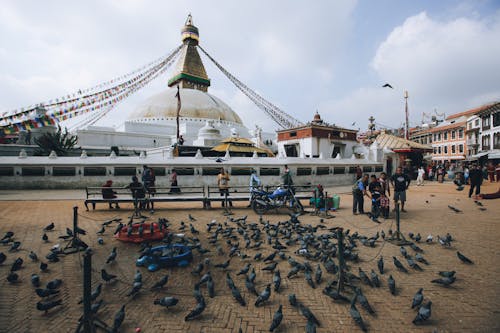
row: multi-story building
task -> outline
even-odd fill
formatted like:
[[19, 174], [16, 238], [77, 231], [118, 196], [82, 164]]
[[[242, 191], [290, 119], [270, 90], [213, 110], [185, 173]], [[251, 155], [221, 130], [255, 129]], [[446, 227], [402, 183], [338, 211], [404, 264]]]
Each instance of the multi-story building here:
[[474, 114], [467, 119], [466, 132], [466, 160], [476, 160], [479, 149], [480, 137], [480, 130], [481, 126], [480, 122], [481, 118]]
[[473, 109], [448, 116], [444, 122], [429, 130], [432, 135], [432, 145], [433, 149], [432, 160], [438, 162], [454, 162], [466, 159], [467, 150], [465, 131], [468, 117], [476, 113], [479, 109]]
[[500, 158], [500, 102], [496, 102], [482, 107], [476, 114], [480, 120], [480, 130], [479, 153], [488, 155], [488, 160], [492, 160], [497, 163]]

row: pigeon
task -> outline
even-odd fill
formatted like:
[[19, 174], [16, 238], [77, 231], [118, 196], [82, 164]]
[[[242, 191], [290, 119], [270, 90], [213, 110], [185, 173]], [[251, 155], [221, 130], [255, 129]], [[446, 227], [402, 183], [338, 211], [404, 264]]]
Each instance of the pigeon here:
[[417, 243], [420, 242], [421, 238], [422, 240], [422, 235], [421, 237], [420, 233], [417, 233], [416, 237], [415, 235], [415, 240]]
[[136, 270], [136, 272], [134, 276], [134, 282], [142, 282], [142, 273], [138, 270]]
[[296, 307], [298, 307], [298, 303], [299, 304], [296, 298], [296, 295], [294, 294], [289, 294], [288, 297], [289, 302], [291, 306]]
[[308, 270], [306, 270], [305, 273], [305, 279], [309, 286], [314, 289], [316, 288], [314, 282], [312, 278], [311, 272]]
[[267, 266], [261, 269], [264, 271], [274, 272], [274, 271], [276, 268], [278, 264], [279, 263], [275, 262], [271, 264]]
[[392, 87], [393, 86], [388, 83], [386, 83], [381, 87], [386, 88], [388, 88], [395, 89]]
[[402, 245], [400, 248], [400, 252], [402, 255], [402, 256], [406, 258], [408, 255], [407, 251], [406, 250]]
[[[95, 301], [99, 296], [101, 294], [102, 288], [102, 284], [100, 283], [95, 289], [91, 294], [91, 301]], [[77, 303], [79, 304], [83, 303], [83, 298]]]
[[122, 324], [125, 318], [125, 305], [122, 305], [120, 309], [115, 315], [113, 324], [112, 331], [114, 333], [118, 332], [118, 330]]
[[370, 314], [375, 314], [375, 312], [369, 303], [367, 299], [362, 293], [362, 292], [360, 288], [356, 288], [357, 300]]
[[423, 290], [423, 288], [420, 288], [414, 296], [412, 302], [411, 308], [419, 307], [423, 301], [424, 297], [422, 292]]
[[232, 279], [229, 273], [226, 273], [226, 282], [229, 288], [231, 289], [235, 287], [234, 281]]
[[250, 268], [251, 264], [249, 263], [248, 263], [235, 275], [239, 276], [237, 275], [242, 275], [247, 274]]
[[274, 252], [266, 257], [263, 261], [265, 262], [269, 261], [273, 261], [276, 256], [276, 254], [279, 252], [277, 251]]
[[308, 320], [306, 324], [306, 333], [316, 333], [316, 325], [313, 321], [309, 320]]
[[275, 313], [269, 330], [270, 332], [274, 332], [274, 331], [280, 324], [283, 318], [282, 307], [282, 305], [280, 304], [278, 309]]
[[452, 284], [456, 281], [456, 277], [454, 276], [450, 277], [445, 277], [437, 279], [432, 280], [431, 282], [434, 283], [439, 284], [444, 286], [448, 286]]
[[206, 273], [201, 277], [199, 282], [200, 284], [205, 283], [210, 279], [212, 279], [211, 274], [211, 272], [209, 271]]
[[203, 298], [201, 298], [200, 302], [198, 302], [194, 309], [183, 319], [186, 321], [188, 321], [200, 316], [205, 309], [206, 308], [206, 304]]
[[6, 256], [3, 252], [0, 252], [0, 265], [4, 263], [7, 257]]
[[249, 275], [249, 279], [253, 282], [255, 281], [256, 275], [254, 268], [252, 268], [252, 270], [250, 274]]
[[450, 205], [448, 205], [448, 208], [455, 212], [456, 213], [462, 213], [462, 212], [461, 210], [454, 207]]
[[301, 267], [299, 266], [295, 266], [288, 272], [287, 277], [288, 279], [289, 277], [289, 279], [296, 275], [301, 269]]
[[440, 271], [437, 273], [441, 276], [450, 278], [454, 276], [457, 273], [454, 271]]
[[380, 287], [380, 281], [378, 276], [374, 270], [372, 268], [370, 275], [371, 275], [371, 279], [372, 285], [378, 288]]
[[196, 217], [195, 219], [191, 214], [188, 214], [188, 217], [191, 222], [197, 221]]
[[207, 287], [208, 293], [210, 298], [214, 298], [215, 296], [215, 289], [214, 282], [212, 278], [210, 278], [207, 282]]
[[259, 306], [270, 298], [271, 292], [270, 284], [267, 284], [267, 285], [264, 291], [260, 293], [255, 303], [256, 308], [257, 307]]
[[299, 306], [299, 311], [304, 317], [313, 322], [318, 326], [321, 326], [320, 323], [309, 308], [300, 303], [299, 302], [298, 308]]
[[43, 231], [53, 231], [55, 226], [54, 222], [51, 222], [50, 224], [43, 228]]
[[458, 251], [457, 252], [457, 257], [463, 262], [469, 264], [473, 264], [473, 261], [472, 261], [468, 258], [462, 254]]
[[38, 261], [38, 258], [35, 252], [31, 251], [30, 251], [28, 255], [30, 259], [34, 262]]
[[337, 290], [331, 287], [328, 286], [323, 289], [323, 293], [331, 298], [335, 301], [341, 301], [350, 302], [350, 300], [346, 297], [337, 292]]
[[226, 262], [219, 264], [214, 265], [214, 267], [219, 268], [225, 269], [229, 266], [231, 258], [230, 260], [229, 258]]
[[137, 294], [142, 287], [142, 282], [140, 281], [135, 281], [133, 284], [132, 289], [125, 295], [128, 296], [129, 296]]
[[198, 283], [197, 282], [194, 286], [193, 291], [193, 295], [197, 301], [197, 302], [201, 302], [203, 300], [203, 296], [200, 289], [200, 284]]
[[9, 253], [10, 252], [18, 251], [21, 244], [22, 243], [18, 241], [14, 241], [9, 249]]
[[281, 283], [281, 278], [279, 269], [274, 272], [273, 278], [274, 290], [275, 292], [279, 292], [280, 287]]
[[423, 269], [412, 259], [410, 258], [412, 257], [407, 257], [406, 259], [409, 266], [414, 269], [417, 270], [422, 271]]
[[236, 286], [233, 286], [231, 289], [232, 296], [233, 296], [240, 305], [245, 306], [246, 306], [246, 302], [241, 295], [240, 291], [239, 290]]
[[365, 324], [360, 314], [355, 305], [356, 300], [356, 296], [354, 296], [351, 302], [350, 310], [350, 314], [353, 319], [358, 326], [360, 327], [363, 332], [367, 332], [367, 329]]
[[118, 276], [112, 274], [106, 273], [108, 272], [104, 269], [101, 269], [101, 275], [102, 279], [106, 282], [110, 282], [110, 281]]
[[117, 254], [117, 248], [115, 247], [114, 246], [111, 252], [106, 261], [106, 264], [108, 264], [115, 261]]
[[18, 282], [19, 276], [18, 274], [12, 271], [11, 271], [7, 277], [7, 281], [11, 283], [15, 283]]
[[318, 263], [317, 268], [315, 272], [315, 280], [316, 284], [320, 284], [322, 279], [322, 271], [320, 266]]
[[254, 282], [247, 276], [246, 275], [245, 281], [245, 285], [247, 289], [250, 293], [255, 294], [257, 296], [259, 295], [255, 288]]
[[203, 263], [200, 262], [191, 272], [191, 274], [195, 275], [199, 275], [202, 271], [204, 268], [204, 267]]
[[425, 265], [429, 265], [429, 262], [419, 253], [418, 252], [415, 256], [415, 259], [420, 262], [424, 263]]
[[166, 283], [168, 282], [169, 276], [170, 275], [165, 275], [151, 287], [151, 290], [159, 289], [163, 288]]
[[31, 276], [31, 282], [34, 287], [37, 288], [40, 286], [40, 278], [37, 274], [33, 273]]
[[373, 285], [370, 279], [364, 271], [359, 267], [358, 269], [359, 271], [359, 276], [363, 282], [373, 288]]
[[429, 302], [425, 304], [420, 307], [416, 317], [415, 318], [412, 322], [416, 325], [422, 323], [430, 318], [431, 314], [431, 307], [432, 303], [431, 301], [427, 301]]
[[36, 306], [38, 311], [44, 311], [45, 313], [45, 314], [51, 309], [59, 305], [62, 305], [62, 299], [59, 300], [43, 302], [39, 301]]
[[102, 226], [100, 230], [95, 234], [99, 235], [103, 235], [105, 231], [105, 226]]
[[46, 272], [48, 268], [48, 264], [43, 262], [40, 262], [40, 266], [39, 266], [41, 271], [44, 272]]
[[397, 258], [393, 256], [394, 265], [401, 271], [407, 273], [408, 273], [408, 271]]
[[121, 231], [123, 229], [124, 225], [124, 224], [120, 222], [117, 226], [113, 234], [114, 235], [115, 235]]
[[164, 298], [154, 300], [154, 304], [156, 305], [160, 305], [165, 307], [168, 308], [172, 306], [174, 306], [178, 303], [178, 299], [174, 297], [170, 297], [168, 296], [166, 297], [162, 297]]
[[396, 287], [394, 278], [393, 278], [391, 274], [388, 279], [388, 283], [389, 289], [392, 295], [396, 295]]
[[47, 289], [58, 289], [62, 284], [62, 280], [60, 279], [56, 279], [49, 281], [46, 286]]
[[49, 239], [47, 234], [45, 232], [42, 236], [42, 239], [44, 242], [48, 242]]
[[377, 263], [380, 274], [384, 275], [384, 261], [382, 256], [381, 256], [378, 261]]
[[38, 288], [34, 290], [39, 297], [43, 298], [58, 294], [60, 291], [61, 290], [48, 289], [44, 289]]
[[433, 240], [433, 236], [430, 234], [429, 234], [426, 239], [427, 244], [428, 243], [431, 243]]
[[22, 266], [24, 261], [22, 258], [18, 257], [13, 263], [11, 267], [11, 270], [12, 272], [21, 269]]

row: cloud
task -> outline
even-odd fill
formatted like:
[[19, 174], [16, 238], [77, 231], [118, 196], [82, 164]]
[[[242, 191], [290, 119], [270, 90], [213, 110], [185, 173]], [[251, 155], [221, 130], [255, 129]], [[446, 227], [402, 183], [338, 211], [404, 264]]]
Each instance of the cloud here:
[[[468, 18], [462, 17], [441, 21], [432, 18], [425, 12], [407, 18], [402, 25], [395, 27], [379, 46], [369, 65], [376, 75], [372, 86], [367, 86], [357, 89], [338, 101], [332, 101], [325, 103], [336, 111], [347, 112], [349, 116], [358, 115], [365, 118], [373, 114], [378, 122], [396, 127], [404, 121], [404, 109], [403, 90], [409, 90], [410, 125], [420, 123], [422, 112], [430, 112], [436, 109], [447, 114], [457, 113], [491, 101], [500, 99], [500, 77], [497, 70], [500, 65], [500, 10], [488, 18]], [[379, 88], [384, 82], [389, 82], [394, 86], [395, 90]]]

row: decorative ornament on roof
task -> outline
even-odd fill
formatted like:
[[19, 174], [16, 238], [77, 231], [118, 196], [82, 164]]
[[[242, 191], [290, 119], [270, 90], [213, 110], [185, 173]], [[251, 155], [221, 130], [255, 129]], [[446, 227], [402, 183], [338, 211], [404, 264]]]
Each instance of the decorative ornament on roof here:
[[53, 150], [52, 150], [49, 155], [48, 157], [51, 159], [56, 159], [57, 157], [57, 155], [55, 151]]
[[117, 156], [115, 152], [116, 151], [111, 151], [110, 155], [109, 156], [111, 159], [115, 159]]
[[230, 149], [226, 150], [226, 152], [224, 158], [225, 159], [227, 160], [231, 158], [229, 150]]
[[24, 159], [28, 157], [27, 153], [25, 149], [21, 149], [20, 153], [19, 154], [18, 158], [23, 159]]
[[202, 159], [203, 157], [202, 153], [200, 149], [198, 149], [195, 155], [195, 158], [198, 159]]
[[82, 159], [84, 159], [88, 157], [86, 150], [82, 150], [80, 157]]

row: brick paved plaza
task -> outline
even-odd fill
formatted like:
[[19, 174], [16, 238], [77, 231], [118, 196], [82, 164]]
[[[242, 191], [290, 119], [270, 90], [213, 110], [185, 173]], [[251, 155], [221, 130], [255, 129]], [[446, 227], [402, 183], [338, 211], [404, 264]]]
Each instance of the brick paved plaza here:
[[[274, 250], [264, 241], [260, 249], [244, 249], [245, 242], [239, 237], [240, 246], [250, 258], [233, 257], [228, 270], [247, 303], [246, 307], [239, 305], [233, 298], [226, 284], [224, 270], [210, 267], [215, 283], [216, 298], [208, 298], [206, 287], [201, 288], [208, 307], [198, 319], [186, 323], [183, 318], [196, 304], [192, 290], [199, 277], [190, 273], [194, 266], [205, 258], [210, 258], [212, 264], [226, 262], [228, 249], [222, 236], [219, 242], [226, 254], [218, 257], [215, 247], [207, 242], [206, 224], [213, 220], [223, 223], [227, 220], [221, 209], [203, 210], [196, 204], [183, 205], [165, 204], [151, 216], [152, 221], [165, 216], [170, 222], [172, 231], [177, 232], [181, 221], [187, 222], [186, 235], [190, 237], [188, 212], [198, 220], [192, 224], [201, 232], [197, 236], [204, 247], [212, 251], [202, 256], [195, 250], [193, 263], [185, 268], [163, 269], [152, 274], [142, 267], [144, 288], [133, 298], [126, 296], [133, 282], [139, 245], [118, 242], [112, 236], [115, 224], [108, 228], [103, 236], [104, 245], [98, 245], [96, 232], [101, 228], [101, 222], [116, 217], [126, 218], [132, 214], [130, 206], [124, 205], [121, 210], [108, 210], [102, 205], [95, 211], [85, 212], [82, 200], [46, 200], [41, 190], [38, 201], [0, 201], [0, 238], [8, 231], [14, 231], [14, 240], [22, 242], [18, 252], [9, 252], [9, 245], [0, 245], [0, 251], [8, 256], [0, 268], [0, 332], [74, 332], [83, 307], [77, 304], [82, 292], [82, 254], [62, 255], [59, 263], [50, 263], [48, 273], [40, 273], [39, 264], [28, 259], [28, 252], [33, 249], [44, 262], [49, 249], [60, 241], [57, 237], [72, 227], [72, 206], [79, 206], [79, 225], [89, 233], [81, 238], [94, 249], [93, 264], [93, 287], [102, 282], [99, 271], [104, 267], [111, 273], [118, 275], [119, 281], [103, 286], [101, 297], [105, 300], [98, 317], [110, 325], [121, 305], [126, 304], [126, 317], [120, 332], [133, 332], [136, 327], [141, 327], [143, 332], [236, 332], [268, 332], [275, 311], [282, 303], [284, 318], [276, 332], [305, 332], [306, 319], [287, 301], [287, 294], [295, 293], [299, 301], [310, 308], [321, 323], [316, 332], [355, 332], [360, 331], [349, 315], [349, 303], [335, 303], [322, 292], [324, 286], [336, 277], [323, 271], [323, 282], [314, 289], [307, 285], [303, 271], [290, 280], [286, 276], [291, 267], [286, 260], [277, 259], [282, 278], [280, 293], [272, 292], [269, 302], [259, 308], [254, 306], [256, 296], [247, 293], [243, 277], [235, 274], [249, 261], [257, 272], [256, 285], [259, 292], [272, 280], [272, 274], [259, 270], [267, 264], [252, 259], [255, 253], [271, 254]], [[411, 269], [409, 274], [398, 272], [391, 261], [395, 255], [407, 266], [398, 246], [379, 239], [373, 249], [358, 242], [359, 263], [348, 262], [354, 274], [358, 274], [358, 266], [368, 273], [377, 266], [378, 254], [385, 258], [386, 274], [381, 276], [382, 288], [371, 288], [363, 284], [362, 289], [377, 314], [371, 316], [358, 304], [358, 308], [370, 332], [500, 332], [500, 242], [500, 200], [483, 200], [484, 210], [467, 197], [468, 186], [463, 192], [457, 192], [452, 184], [428, 183], [421, 187], [412, 186], [408, 194], [407, 213], [402, 213], [401, 221], [403, 234], [420, 232], [424, 240], [429, 233], [435, 237], [432, 244], [420, 243], [424, 257], [431, 263], [420, 272]], [[341, 194], [341, 210], [331, 214], [336, 216], [321, 223], [319, 217], [306, 214], [299, 218], [302, 224], [339, 226], [369, 237], [382, 230], [396, 229], [394, 219], [389, 219], [378, 225], [363, 216], [353, 216], [351, 210], [351, 195]], [[38, 273], [43, 284], [58, 277], [63, 280], [60, 293], [63, 305], [44, 314], [36, 309], [37, 296], [30, 282], [31, 273]], [[426, 324], [417, 327], [411, 323], [417, 312], [409, 307], [418, 288], [423, 288], [425, 299], [433, 302], [431, 320]], [[451, 287], [443, 287], [429, 282], [438, 277], [437, 271], [456, 270], [457, 280]], [[19, 257], [25, 260], [23, 268], [18, 271], [20, 282], [11, 285], [6, 279], [12, 262]], [[233, 210], [235, 218], [248, 215], [247, 223], [258, 222], [258, 217], [242, 203]], [[153, 304], [153, 300], [165, 296], [174, 296], [180, 300], [177, 305], [168, 309]], [[170, 277], [165, 289], [153, 292], [148, 288], [166, 273]], [[437, 244], [437, 236], [450, 233], [455, 240], [449, 249]], [[398, 291], [397, 296], [391, 295], [386, 284], [389, 273], [395, 278]], [[48, 232], [49, 242], [42, 242], [42, 228], [51, 222], [55, 222], [55, 231]], [[263, 217], [273, 223], [286, 220], [288, 215], [272, 213]], [[104, 264], [113, 246], [119, 248], [115, 264]], [[293, 253], [299, 247], [295, 245], [283, 251], [302, 263], [307, 259]], [[459, 261], [456, 255], [457, 249], [475, 262], [468, 266]], [[484, 185], [483, 193], [496, 191], [498, 184]], [[447, 205], [461, 209], [463, 213], [454, 213]], [[315, 270], [318, 263], [310, 261]], [[329, 231], [319, 228], [319, 234]], [[407, 246], [408, 253], [414, 255], [413, 251]]]

